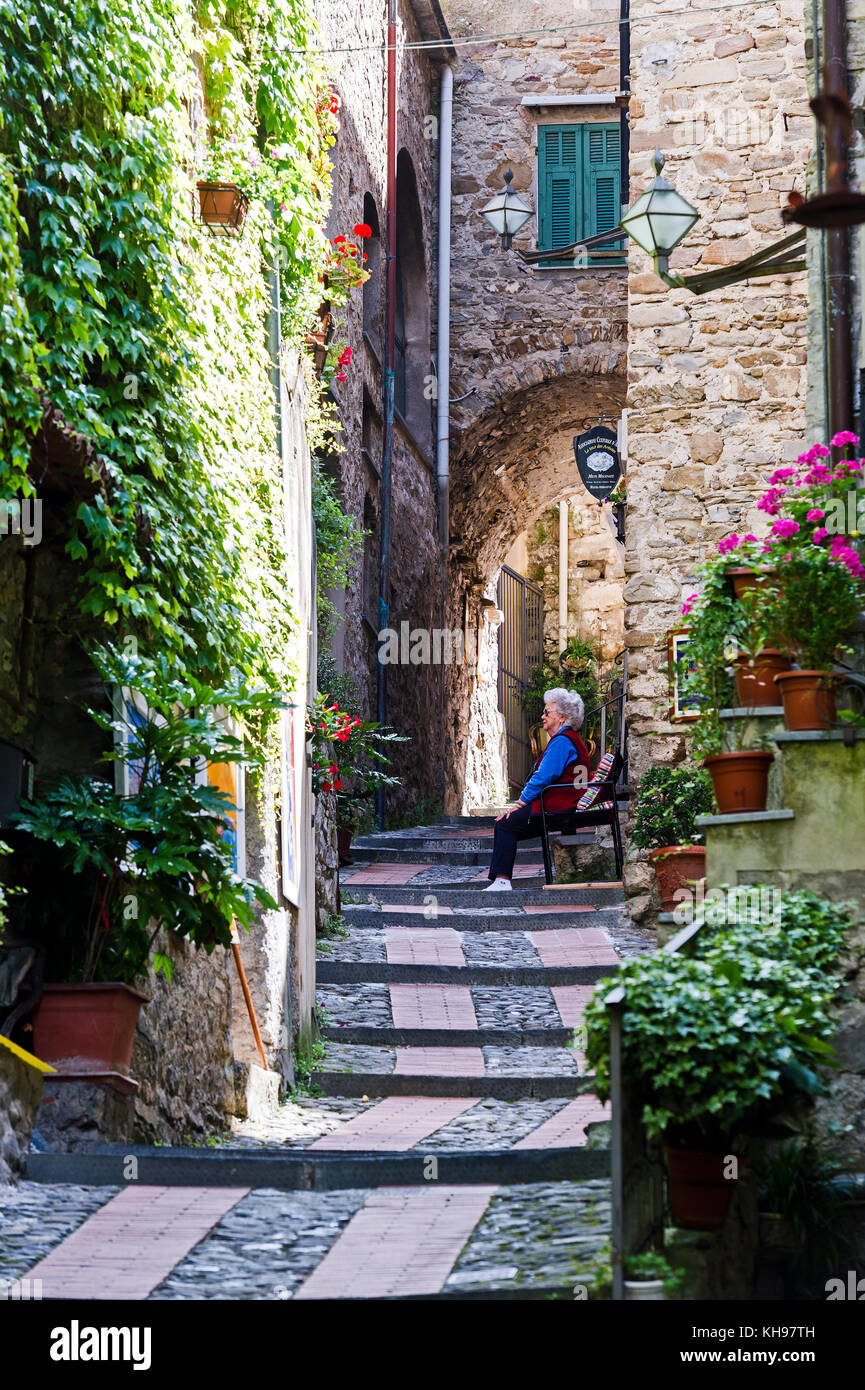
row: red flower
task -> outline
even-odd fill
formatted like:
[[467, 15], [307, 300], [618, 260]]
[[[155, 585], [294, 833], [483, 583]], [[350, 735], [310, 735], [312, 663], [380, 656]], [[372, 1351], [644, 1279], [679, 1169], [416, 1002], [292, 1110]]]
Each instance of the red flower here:
[[327, 768], [330, 773], [337, 774], [339, 770], [337, 764], [333, 763]]
[[332, 785], [330, 781], [325, 780], [322, 784], [322, 789], [326, 792], [330, 792], [332, 789]]
[[358, 223], [353, 228], [353, 234], [360, 238], [370, 238], [372, 235], [372, 229], [367, 223]]
[[336, 780], [334, 783], [334, 789], [338, 791], [343, 788], [343, 784], [341, 780]]
[[346, 242], [347, 240], [346, 235], [339, 235], [333, 239], [332, 245], [336, 246]]
[[341, 741], [347, 741], [349, 736], [348, 731], [346, 730], [341, 730], [336, 733], [335, 737]]
[[367, 262], [369, 258], [367, 253], [365, 251], [363, 254], [363, 260]]
[[348, 254], [353, 257], [357, 257], [357, 247], [352, 243], [347, 243], [345, 249]]
[[340, 372], [336, 374], [335, 380], [342, 383], [346, 382], [347, 378], [344, 372]]

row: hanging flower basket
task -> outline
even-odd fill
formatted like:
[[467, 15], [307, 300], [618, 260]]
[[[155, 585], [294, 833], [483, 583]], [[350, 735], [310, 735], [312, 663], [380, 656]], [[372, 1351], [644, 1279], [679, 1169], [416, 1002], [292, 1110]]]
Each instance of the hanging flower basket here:
[[234, 183], [198, 181], [197, 185], [199, 218], [214, 234], [237, 237], [241, 235], [243, 225], [249, 209], [249, 198]]

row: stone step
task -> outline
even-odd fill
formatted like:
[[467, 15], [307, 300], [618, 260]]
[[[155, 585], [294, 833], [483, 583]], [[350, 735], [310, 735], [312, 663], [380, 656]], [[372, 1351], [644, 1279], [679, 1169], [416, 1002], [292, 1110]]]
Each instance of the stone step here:
[[453, 1029], [397, 1027], [385, 1024], [326, 1024], [321, 1027], [321, 1035], [325, 1040], [343, 1044], [403, 1047], [481, 1047], [490, 1045], [514, 1048], [565, 1047], [573, 1040], [574, 1028], [560, 1024], [537, 1027], [526, 1026]]
[[311, 1073], [311, 1082], [326, 1094], [341, 1096], [474, 1096], [506, 1099], [572, 1097], [593, 1091], [593, 1076], [581, 1073], [576, 1052], [563, 1046], [459, 1045], [450, 1040], [451, 1046], [375, 1046], [326, 1041], [324, 1057]]
[[453, 928], [460, 932], [499, 932], [560, 930], [574, 927], [595, 926], [608, 930], [622, 921], [622, 909], [618, 906], [602, 907], [570, 907], [561, 911], [547, 910], [528, 913], [522, 909], [473, 911], [470, 907], [449, 907], [428, 916], [427, 909], [417, 912], [399, 911], [410, 904], [390, 906], [379, 902], [356, 904], [342, 902], [342, 918], [350, 928], [380, 930], [384, 927], [434, 927]]
[[[417, 883], [389, 883], [385, 881], [360, 883], [353, 887], [348, 877], [341, 886], [341, 902], [347, 906], [370, 902], [403, 905], [418, 904], [423, 907], [433, 907], [435, 898], [442, 907], [471, 907], [476, 910], [513, 911], [525, 906], [542, 906], [555, 909], [577, 906], [617, 906], [624, 901], [621, 880], [606, 883], [572, 884], [544, 889], [542, 876], [528, 887], [514, 887], [511, 891], [483, 896], [483, 880], [471, 886], [464, 883], [455, 885], [446, 879]], [[517, 878], [516, 883], [521, 885], [525, 880]]]
[[[487, 846], [473, 849], [448, 848], [431, 848], [426, 844], [411, 848], [379, 847], [352, 843], [350, 854], [351, 863], [355, 865], [373, 863], [415, 863], [420, 855], [429, 866], [446, 866], [450, 865], [471, 866], [489, 865], [492, 849], [491, 841]], [[518, 852], [517, 863], [541, 865], [543, 861], [542, 851], [538, 849], [522, 849]]]
[[25, 1179], [37, 1183], [127, 1187], [130, 1156], [136, 1159], [138, 1184], [160, 1187], [240, 1187], [289, 1191], [324, 1191], [356, 1188], [421, 1185], [427, 1178], [430, 1157], [435, 1159], [438, 1181], [456, 1185], [480, 1183], [506, 1184], [606, 1177], [610, 1166], [609, 1149], [578, 1147], [507, 1148], [449, 1152], [424, 1146], [403, 1152], [358, 1152], [353, 1149], [312, 1152], [308, 1149], [291, 1152], [279, 1147], [257, 1149], [161, 1147], [113, 1144], [70, 1153], [28, 1154], [26, 1161]]
[[[582, 1012], [593, 992], [592, 982], [554, 988], [529, 986], [498, 987], [412, 982], [396, 984], [376, 983], [320, 984], [316, 994], [322, 1026], [328, 1037], [347, 1038], [349, 1030], [363, 1029], [377, 1040], [396, 1044], [409, 1041], [389, 1034], [413, 1033], [412, 1042], [446, 1046], [456, 1042], [456, 1032], [476, 1045], [499, 1040], [484, 1037], [484, 1033], [515, 1034], [517, 1043], [532, 1036], [533, 1044], [555, 1032], [565, 1043], [582, 1020]], [[559, 1042], [558, 1036], [549, 1040], [552, 1045]]]
[[319, 984], [324, 985], [412, 983], [493, 986], [501, 987], [564, 986], [587, 984], [603, 979], [617, 969], [618, 965], [520, 966], [473, 965], [458, 966], [423, 964], [393, 964], [386, 961], [332, 960], [326, 958], [317, 960], [316, 977]]

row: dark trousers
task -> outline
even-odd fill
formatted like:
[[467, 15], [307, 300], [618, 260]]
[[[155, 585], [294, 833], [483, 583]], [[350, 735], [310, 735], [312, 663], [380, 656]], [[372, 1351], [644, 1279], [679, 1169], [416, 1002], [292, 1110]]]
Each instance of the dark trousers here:
[[[519, 840], [540, 837], [542, 821], [539, 814], [533, 815], [529, 806], [516, 809], [507, 817], [495, 823], [493, 854], [488, 876], [490, 881], [499, 876], [511, 879]], [[556, 816], [547, 814], [547, 823], [550, 828], [555, 828]]]

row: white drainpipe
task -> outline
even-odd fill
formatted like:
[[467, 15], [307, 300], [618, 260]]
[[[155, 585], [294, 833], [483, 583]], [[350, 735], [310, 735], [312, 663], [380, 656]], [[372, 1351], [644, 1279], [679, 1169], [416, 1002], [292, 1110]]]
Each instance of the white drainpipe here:
[[453, 111], [453, 69], [445, 64], [441, 76], [439, 142], [438, 296], [437, 333], [437, 440], [436, 453], [439, 537], [443, 555], [447, 560], [449, 541], [449, 483], [450, 315], [451, 193]]
[[568, 604], [569, 539], [568, 535], [569, 525], [568, 513], [569, 509], [567, 499], [559, 502], [559, 633], [558, 642], [559, 652], [563, 652], [567, 644]]

